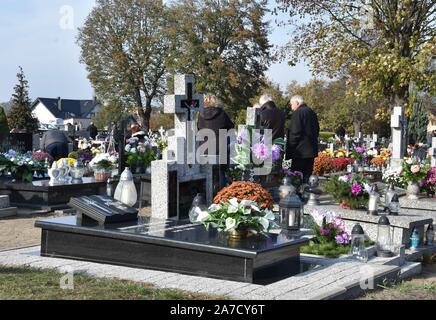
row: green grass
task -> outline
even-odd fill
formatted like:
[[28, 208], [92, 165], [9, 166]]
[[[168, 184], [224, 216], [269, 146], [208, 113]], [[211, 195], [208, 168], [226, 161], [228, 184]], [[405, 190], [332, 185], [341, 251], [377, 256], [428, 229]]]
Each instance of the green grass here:
[[175, 290], [165, 289], [158, 289], [146, 284], [142, 284], [128, 281], [113, 279], [104, 279], [74, 274], [74, 289], [60, 289], [60, 279], [65, 275], [54, 271], [33, 269], [32, 268], [0, 267], [0, 300], [16, 300], [20, 299], [27, 300], [193, 300], [222, 299], [222, 297], [197, 294]]
[[[332, 242], [324, 243], [317, 243], [313, 241], [310, 241], [309, 244], [304, 246], [300, 248], [300, 252], [302, 253], [322, 256], [330, 258], [337, 258], [341, 255], [348, 254], [350, 250], [350, 245], [338, 245]], [[364, 246], [368, 247], [374, 244], [374, 243], [370, 241], [366, 241]]]

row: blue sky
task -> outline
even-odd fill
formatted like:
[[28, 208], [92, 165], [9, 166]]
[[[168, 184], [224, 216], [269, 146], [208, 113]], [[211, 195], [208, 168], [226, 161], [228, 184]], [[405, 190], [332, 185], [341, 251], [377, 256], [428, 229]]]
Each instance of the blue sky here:
[[[10, 99], [16, 80], [16, 74], [20, 64], [23, 68], [30, 85], [30, 94], [32, 99], [39, 97], [58, 97], [78, 99], [92, 98], [92, 88], [87, 78], [85, 67], [79, 63], [80, 48], [76, 45], [77, 28], [81, 26], [94, 4], [95, 0], [76, 0], [72, 1], [60, 0], [0, 0], [0, 39], [1, 43], [0, 52], [0, 102], [4, 102]], [[308, 68], [302, 64], [292, 68], [285, 63], [272, 65], [267, 73], [270, 78], [285, 88], [286, 84], [294, 80], [304, 83], [311, 78]], [[286, 30], [277, 27], [272, 23], [273, 31], [270, 37], [272, 44], [277, 45], [283, 44], [287, 40]], [[66, 12], [71, 8], [73, 12], [73, 20], [66, 19]], [[72, 25], [72, 29], [68, 28]]]

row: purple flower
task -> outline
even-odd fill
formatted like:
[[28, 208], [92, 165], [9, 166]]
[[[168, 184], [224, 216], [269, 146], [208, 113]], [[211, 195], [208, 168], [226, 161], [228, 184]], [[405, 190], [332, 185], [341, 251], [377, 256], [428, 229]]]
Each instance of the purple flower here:
[[254, 156], [258, 159], [263, 161], [267, 159], [269, 156], [269, 151], [267, 146], [262, 142], [254, 145], [252, 149], [253, 151]]
[[245, 139], [246, 141], [247, 137], [247, 130], [245, 129], [241, 131], [238, 134], [236, 142], [238, 144], [242, 144]]
[[275, 162], [279, 160], [280, 158], [282, 149], [281, 148], [279, 145], [273, 145], [272, 148], [272, 161]]
[[356, 146], [355, 151], [359, 153], [364, 154], [366, 150], [364, 149], [366, 148], [361, 147], [357, 147]]
[[345, 240], [342, 236], [342, 234], [340, 234], [336, 236], [335, 239], [338, 245], [339, 244], [344, 244], [345, 242]]
[[353, 183], [351, 187], [351, 191], [353, 195], [357, 196], [358, 195], [362, 192], [362, 187], [361, 185], [357, 183]]

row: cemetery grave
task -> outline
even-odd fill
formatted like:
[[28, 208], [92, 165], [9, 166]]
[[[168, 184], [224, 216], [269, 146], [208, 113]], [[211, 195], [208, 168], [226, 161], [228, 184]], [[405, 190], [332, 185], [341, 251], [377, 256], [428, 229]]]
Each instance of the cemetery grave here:
[[[59, 268], [68, 265], [99, 277], [113, 276], [148, 282], [162, 287], [183, 289], [209, 294], [225, 294], [233, 299], [337, 299], [354, 297], [363, 293], [362, 282], [406, 279], [420, 272], [421, 265], [417, 262], [423, 254], [436, 252], [431, 232], [436, 214], [435, 200], [419, 190], [417, 196], [407, 189], [407, 180], [393, 189], [399, 198], [400, 212], [386, 211], [393, 200], [384, 202], [391, 182], [386, 172], [402, 169], [406, 174], [412, 165], [420, 165], [425, 168], [425, 163], [409, 163], [404, 158], [404, 111], [399, 107], [394, 109], [391, 124], [393, 135], [392, 152], [378, 147], [379, 138], [376, 134], [332, 143], [319, 156], [315, 166], [322, 182], [338, 181], [335, 187], [348, 189], [339, 198], [335, 191], [323, 194], [318, 184], [318, 177], [312, 176], [308, 184], [302, 184], [297, 175], [284, 166], [267, 177], [257, 186], [251, 181], [236, 181], [254, 200], [239, 198], [218, 200], [215, 189], [217, 178], [214, 165], [197, 163], [195, 157], [197, 148], [195, 116], [203, 107], [203, 95], [194, 92], [195, 80], [192, 75], [175, 75], [174, 94], [165, 96], [164, 111], [174, 115], [174, 130], [169, 134], [167, 147], [163, 150], [161, 159], [153, 159], [147, 172], [132, 173], [126, 168], [124, 150], [127, 158], [134, 153], [129, 150], [143, 148], [137, 140], [129, 138], [129, 147], [124, 148], [125, 138], [121, 143], [123, 150], [116, 159], [106, 150], [92, 159], [90, 164], [113, 163], [101, 172], [109, 174], [101, 181], [95, 176], [85, 176], [79, 161], [68, 159], [45, 167], [49, 177], [26, 182], [2, 176], [0, 183], [0, 212], [17, 212], [8, 203], [22, 207], [43, 208], [50, 211], [60, 208], [73, 208], [77, 215], [37, 220], [35, 226], [42, 229], [41, 246], [0, 254], [0, 263], [8, 265], [28, 264], [35, 267]], [[214, 213], [231, 207], [235, 214], [259, 216], [252, 224], [257, 232], [227, 228], [233, 221], [233, 216], [225, 219], [226, 231], [217, 229], [217, 222], [209, 222]], [[327, 256], [301, 253], [301, 247], [324, 242], [350, 251], [333, 259]], [[138, 216], [138, 210], [125, 207], [127, 199], [134, 199], [133, 206], [140, 209], [147, 202], [151, 203], [151, 217]], [[259, 126], [259, 109], [248, 108], [246, 123], [252, 128]], [[355, 252], [359, 237], [354, 231], [358, 224], [363, 230], [362, 236], [373, 244]], [[121, 176], [112, 177], [115, 163]], [[258, 191], [265, 194], [260, 201], [253, 195]], [[204, 203], [195, 202], [202, 193]], [[373, 186], [374, 181], [379, 187], [381, 196]], [[434, 163], [434, 151], [429, 153]], [[313, 221], [320, 215], [321, 221]]]

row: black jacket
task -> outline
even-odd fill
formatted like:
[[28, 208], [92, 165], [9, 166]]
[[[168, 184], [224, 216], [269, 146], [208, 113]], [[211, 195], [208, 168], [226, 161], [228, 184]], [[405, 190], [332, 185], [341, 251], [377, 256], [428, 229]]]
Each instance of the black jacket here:
[[96, 139], [95, 138], [98, 134], [98, 130], [96, 126], [94, 125], [89, 125], [87, 129], [87, 130], [89, 134], [92, 139]]
[[271, 101], [263, 105], [261, 109], [260, 120], [262, 129], [272, 129], [272, 137], [273, 141], [278, 138], [284, 138], [285, 134], [285, 126], [286, 116], [284, 112], [280, 109], [276, 107], [275, 103]]
[[301, 158], [315, 158], [318, 153], [318, 140], [320, 128], [319, 125], [318, 118], [315, 112], [305, 104], [302, 104], [297, 110], [293, 112], [291, 123], [291, 127], [288, 132], [286, 159]]
[[203, 109], [199, 112], [197, 126], [199, 130], [204, 129], [211, 129], [215, 133], [216, 137], [216, 141], [217, 143], [216, 148], [217, 154], [219, 151], [219, 130], [224, 129], [229, 130], [234, 128], [234, 124], [231, 120], [227, 114], [223, 109], [215, 107], [208, 107]]

